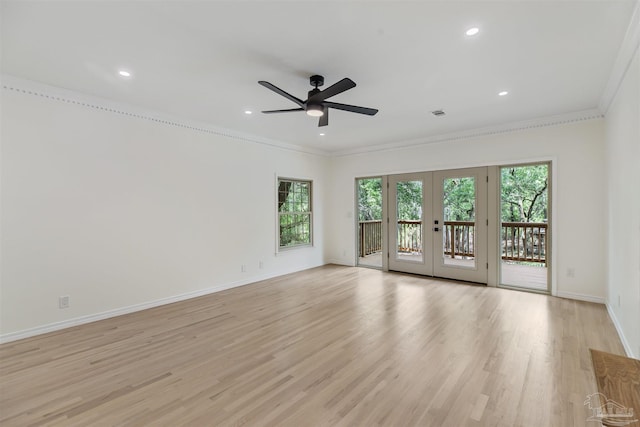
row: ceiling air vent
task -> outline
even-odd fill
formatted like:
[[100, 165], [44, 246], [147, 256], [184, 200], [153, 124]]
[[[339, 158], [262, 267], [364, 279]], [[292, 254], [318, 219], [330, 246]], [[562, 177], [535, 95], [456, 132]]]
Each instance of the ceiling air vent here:
[[444, 116], [445, 114], [446, 113], [442, 110], [436, 110], [431, 112], [434, 116], [438, 117], [439, 116]]

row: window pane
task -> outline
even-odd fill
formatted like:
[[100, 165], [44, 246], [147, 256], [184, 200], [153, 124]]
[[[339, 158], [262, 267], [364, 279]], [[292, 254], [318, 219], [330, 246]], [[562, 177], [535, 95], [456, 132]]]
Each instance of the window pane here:
[[444, 210], [443, 214], [445, 221], [475, 221], [475, 177], [460, 177], [458, 178], [448, 178], [443, 181], [443, 204]]
[[476, 234], [475, 212], [476, 206], [476, 182], [474, 176], [446, 178], [443, 181], [443, 198], [442, 202], [444, 222], [443, 226], [441, 255], [444, 264], [460, 267], [476, 268], [476, 254], [475, 250]]
[[312, 232], [311, 227], [311, 182], [307, 181], [288, 180], [280, 179], [278, 183], [278, 211], [280, 216], [279, 221], [279, 246], [283, 247], [287, 246], [304, 245], [310, 244]]

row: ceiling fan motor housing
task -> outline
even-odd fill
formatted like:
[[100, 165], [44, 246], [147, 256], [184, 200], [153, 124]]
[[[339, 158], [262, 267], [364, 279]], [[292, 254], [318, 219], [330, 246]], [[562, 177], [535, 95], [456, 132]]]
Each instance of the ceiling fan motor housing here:
[[324, 82], [324, 77], [320, 75], [314, 75], [310, 77], [310, 84], [313, 86], [318, 87], [323, 86]]
[[313, 96], [322, 91], [318, 87], [324, 85], [324, 77], [320, 75], [314, 75], [310, 77], [310, 84], [315, 88], [308, 92], [308, 96], [306, 104], [304, 108], [308, 115], [316, 117], [322, 116], [324, 114], [324, 110], [321, 102], [316, 102], [310, 101]]
[[316, 87], [308, 92], [308, 99], [312, 97], [314, 95], [322, 91]]

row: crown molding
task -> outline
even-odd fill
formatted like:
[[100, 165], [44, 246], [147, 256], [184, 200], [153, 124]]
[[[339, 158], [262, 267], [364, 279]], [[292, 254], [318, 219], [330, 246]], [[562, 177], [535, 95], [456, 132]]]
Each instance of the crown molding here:
[[592, 119], [603, 118], [603, 113], [598, 109], [594, 109], [551, 116], [450, 133], [409, 140], [395, 142], [373, 146], [334, 151], [329, 151], [299, 146], [251, 135], [205, 123], [177, 117], [148, 109], [53, 86], [5, 74], [0, 74], [0, 84], [4, 90], [31, 96], [41, 97], [57, 102], [71, 104], [104, 112], [108, 114], [116, 114], [152, 122], [157, 124], [178, 127], [193, 131], [211, 134], [288, 151], [327, 157], [337, 157], [418, 147], [423, 145], [519, 131], [530, 129], [557, 125]]
[[468, 130], [397, 142], [370, 147], [358, 148], [334, 152], [330, 155], [337, 157], [393, 150], [413, 148], [436, 143], [466, 139], [492, 135], [516, 132], [531, 129], [565, 124], [582, 121], [595, 119], [599, 119], [604, 117], [598, 108], [563, 114], [549, 116], [523, 121], [507, 123], [494, 126]]
[[599, 109], [605, 116], [610, 106], [618, 91], [621, 84], [640, 45], [640, 0], [636, 0], [635, 8], [624, 38], [619, 50], [606, 86], [598, 104]]
[[253, 143], [293, 152], [323, 156], [329, 156], [329, 152], [268, 139], [257, 136], [219, 127], [215, 125], [174, 116], [169, 114], [82, 93], [6, 74], [1, 74], [0, 83], [3, 90], [47, 99], [58, 102], [80, 106], [109, 114], [115, 114], [152, 122], [161, 125], [177, 127], [197, 132], [205, 133], [238, 140], [249, 143]]

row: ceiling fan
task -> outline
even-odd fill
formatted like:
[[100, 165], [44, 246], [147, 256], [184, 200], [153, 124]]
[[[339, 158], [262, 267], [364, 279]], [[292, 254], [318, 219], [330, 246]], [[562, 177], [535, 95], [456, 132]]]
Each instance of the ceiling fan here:
[[323, 90], [317, 88], [324, 85], [324, 77], [319, 75], [314, 75], [310, 77], [310, 84], [315, 88], [308, 92], [308, 98], [304, 101], [288, 93], [268, 82], [259, 80], [259, 84], [281, 95], [297, 104], [300, 108], [261, 111], [266, 114], [301, 111], [305, 111], [307, 115], [314, 117], [319, 117], [318, 127], [328, 126], [328, 109], [332, 108], [352, 112], [373, 116], [379, 111], [375, 109], [332, 102], [325, 100], [331, 97], [353, 88], [357, 84], [347, 77]]

